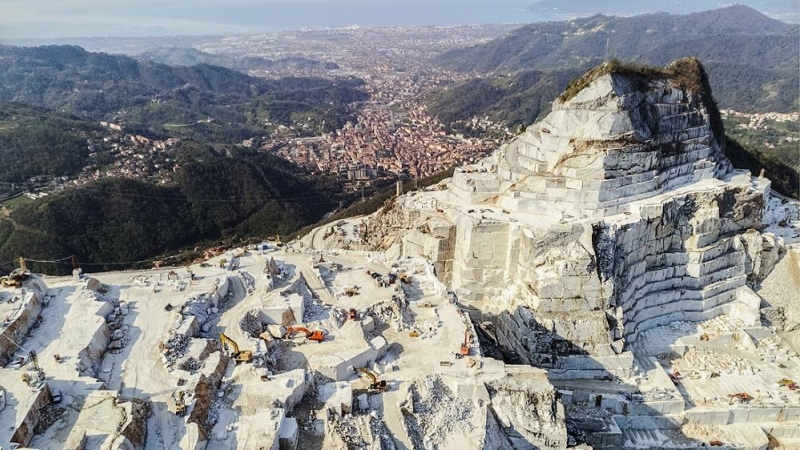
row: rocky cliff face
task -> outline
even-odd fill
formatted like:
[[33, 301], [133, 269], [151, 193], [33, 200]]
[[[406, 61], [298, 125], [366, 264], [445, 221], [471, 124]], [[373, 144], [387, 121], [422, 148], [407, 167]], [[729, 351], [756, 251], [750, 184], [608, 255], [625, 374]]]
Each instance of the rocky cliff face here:
[[677, 320], [697, 321], [731, 313], [751, 323], [758, 318], [758, 304], [746, 284], [768, 274], [781, 252], [780, 241], [758, 232], [770, 183], [733, 169], [723, 153], [714, 107], [697, 60], [679, 60], [660, 72], [636, 73], [597, 69], [572, 98], [555, 101], [552, 113], [480, 163], [455, 170], [454, 177], [431, 190], [402, 196], [392, 207], [377, 214], [370, 228], [370, 243], [392, 255], [421, 256], [434, 261], [438, 277], [450, 286], [475, 317], [495, 323], [499, 345], [517, 353], [524, 362], [550, 368], [550, 377], [607, 374], [612, 366], [625, 373], [632, 363], [628, 345], [640, 332]]

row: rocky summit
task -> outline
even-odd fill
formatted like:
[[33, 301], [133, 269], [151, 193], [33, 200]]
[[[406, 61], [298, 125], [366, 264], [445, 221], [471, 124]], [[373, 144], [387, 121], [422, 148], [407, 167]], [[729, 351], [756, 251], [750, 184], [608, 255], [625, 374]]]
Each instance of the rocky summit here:
[[[800, 402], [796, 394], [782, 402], [777, 380], [788, 377], [785, 363], [757, 370], [772, 374], [763, 381], [762, 400], [749, 402], [761, 384], [723, 376], [709, 389], [709, 380], [720, 376], [719, 370], [697, 368], [696, 380], [682, 382], [675, 367], [690, 351], [715, 352], [687, 344], [705, 344], [713, 329], [753, 346], [776, 331], [762, 326], [760, 316], [761, 298], [750, 288], [763, 281], [783, 255], [788, 242], [766, 230], [772, 219], [770, 181], [733, 168], [724, 153], [725, 138], [702, 66], [696, 59], [681, 59], [662, 69], [624, 67], [613, 62], [597, 67], [572, 84], [553, 104], [549, 115], [478, 163], [456, 169], [453, 177], [426, 191], [408, 193], [378, 212], [370, 224], [369, 242], [392, 257], [422, 257], [433, 261], [437, 277], [446, 284], [508, 358], [546, 369], [567, 407], [568, 429], [573, 425], [597, 448], [646, 447], [659, 444], [687, 418], [699, 427], [788, 420], [796, 443]], [[692, 430], [683, 430], [684, 440], [675, 441], [676, 448], [696, 448]], [[593, 415], [583, 410], [596, 408], [595, 421], [588, 425], [581, 421]], [[645, 416], [648, 420], [632, 423], [631, 415]], [[746, 394], [747, 403], [730, 402]]]

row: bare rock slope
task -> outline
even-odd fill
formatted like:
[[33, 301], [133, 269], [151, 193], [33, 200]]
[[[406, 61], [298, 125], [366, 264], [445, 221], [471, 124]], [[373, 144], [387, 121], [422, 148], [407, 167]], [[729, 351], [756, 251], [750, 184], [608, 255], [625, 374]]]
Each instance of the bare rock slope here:
[[769, 181], [732, 168], [724, 154], [724, 132], [701, 64], [695, 59], [682, 59], [662, 69], [637, 69], [608, 64], [592, 70], [554, 102], [551, 114], [477, 164], [456, 169], [453, 177], [428, 190], [404, 195], [375, 215], [368, 236], [371, 245], [392, 255], [422, 257], [433, 261], [437, 276], [453, 290], [474, 319], [491, 328], [499, 346], [526, 363], [547, 369], [550, 380], [597, 379], [634, 376], [643, 366], [634, 344], [642, 334], [676, 322], [696, 323], [724, 316], [746, 327], [759, 326], [760, 299], [750, 288], [766, 277], [784, 253], [784, 240], [764, 230], [765, 201], [770, 195]]

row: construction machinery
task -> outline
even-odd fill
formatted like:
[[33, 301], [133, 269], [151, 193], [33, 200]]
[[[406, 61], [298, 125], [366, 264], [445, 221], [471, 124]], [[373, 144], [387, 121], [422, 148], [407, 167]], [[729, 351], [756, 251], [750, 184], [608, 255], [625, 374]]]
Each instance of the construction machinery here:
[[345, 289], [344, 290], [344, 294], [349, 297], [351, 297], [355, 295], [359, 295], [359, 292], [358, 287], [349, 287]]
[[749, 394], [745, 392], [740, 392], [742, 393], [729, 394], [729, 396], [732, 400], [733, 401], [737, 401], [741, 403], [748, 403], [752, 400], [752, 396]]
[[174, 406], [175, 410], [175, 415], [180, 417], [185, 416], [187, 408], [184, 397], [185, 395], [183, 389], [173, 393]]
[[230, 338], [225, 335], [224, 333], [220, 333], [220, 339], [223, 349], [227, 348], [230, 352], [231, 350], [230, 356], [237, 364], [242, 362], [249, 363], [252, 359], [252, 351], [248, 350], [240, 350], [238, 344]]
[[464, 337], [464, 341], [461, 346], [457, 355], [455, 356], [459, 359], [469, 355], [470, 353], [470, 349], [468, 344], [468, 340], [469, 332], [465, 330]]
[[285, 338], [289, 339], [293, 337], [294, 334], [299, 333], [305, 333], [307, 339], [312, 340], [317, 342], [321, 342], [325, 340], [325, 335], [324, 331], [320, 330], [316, 330], [312, 331], [304, 327], [300, 326], [289, 326], [286, 331]]
[[55, 389], [51, 389], [51, 402], [52, 404], [56, 404], [61, 403], [61, 402], [63, 398], [63, 394], [59, 390]]
[[375, 374], [370, 370], [365, 367], [363, 368], [356, 368], [357, 371], [365, 375], [370, 380], [369, 391], [377, 393], [386, 391], [387, 387], [387, 382], [384, 380], [379, 380], [376, 374]]
[[18, 288], [22, 286], [22, 277], [15, 276], [13, 271], [11, 275], [0, 278], [0, 283], [3, 287], [10, 288]]
[[20, 258], [19, 262], [20, 268], [14, 270], [7, 276], [0, 278], [0, 284], [4, 287], [13, 288], [17, 288], [22, 287], [24, 281], [28, 279], [30, 275], [24, 258]]

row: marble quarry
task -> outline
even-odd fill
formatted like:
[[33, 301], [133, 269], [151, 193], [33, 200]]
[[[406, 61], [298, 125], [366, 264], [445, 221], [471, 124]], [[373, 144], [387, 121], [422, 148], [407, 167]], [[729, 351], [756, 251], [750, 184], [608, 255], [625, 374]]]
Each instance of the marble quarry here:
[[[426, 258], [433, 263], [437, 277], [451, 289], [474, 320], [489, 329], [498, 346], [517, 361], [546, 369], [551, 381], [627, 379], [645, 371], [645, 356], [636, 352], [637, 339], [645, 333], [656, 332], [673, 323], [703, 323], [721, 316], [744, 327], [759, 327], [761, 299], [751, 288], [766, 278], [785, 253], [787, 242], [767, 230], [764, 215], [771, 193], [769, 180], [732, 167], [725, 155], [718, 110], [710, 99], [700, 63], [686, 58], [663, 69], [663, 76], [634, 75], [595, 70], [583, 89], [569, 99], [556, 99], [550, 114], [486, 158], [473, 165], [457, 168], [452, 178], [428, 189], [404, 194], [374, 216], [367, 235], [373, 247], [394, 256]], [[697, 73], [696, 84], [706, 88], [690, 90], [671, 74], [683, 71]], [[683, 400], [676, 390], [674, 415], [684, 412]]]

